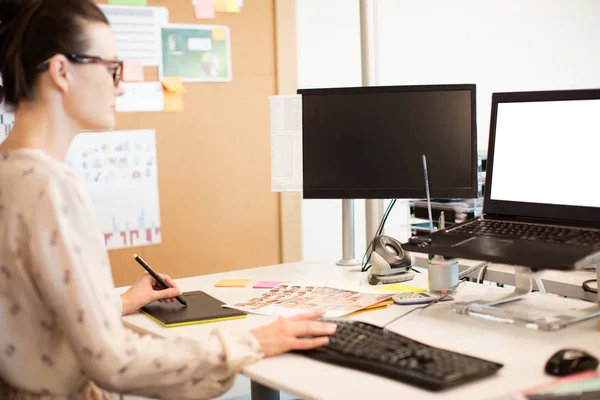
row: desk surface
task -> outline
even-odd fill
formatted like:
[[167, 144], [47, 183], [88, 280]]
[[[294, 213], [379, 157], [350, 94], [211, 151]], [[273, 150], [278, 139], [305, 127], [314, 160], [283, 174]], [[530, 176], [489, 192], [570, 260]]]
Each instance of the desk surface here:
[[[454, 314], [448, 311], [449, 303], [442, 303], [421, 311], [416, 311], [390, 325], [391, 330], [431, 345], [503, 363], [505, 367], [495, 376], [437, 394], [385, 378], [312, 360], [301, 356], [289, 354], [262, 360], [243, 369], [243, 374], [261, 384], [305, 398], [324, 399], [363, 399], [375, 396], [389, 398], [399, 396], [414, 400], [435, 398], [454, 399], [494, 399], [525, 388], [551, 381], [543, 372], [543, 367], [550, 356], [559, 349], [572, 347], [586, 350], [592, 354], [600, 356], [597, 344], [600, 337], [595, 321], [582, 322], [558, 332], [540, 332], [518, 326], [507, 325]], [[339, 267], [333, 263], [294, 263], [201, 276], [176, 281], [184, 291], [200, 289], [226, 302], [238, 302], [255, 296], [265, 290], [246, 288], [215, 288], [214, 283], [223, 278], [246, 278], [254, 280], [293, 280], [361, 279], [366, 287], [366, 273], [359, 273], [360, 267]], [[272, 317], [252, 315], [240, 320], [173, 328], [164, 328], [141, 314], [124, 317], [125, 324], [138, 331], [164, 337], [173, 336], [198, 337], [217, 327], [227, 329], [251, 329], [272, 321]], [[520, 301], [521, 306], [531, 305], [554, 311], [589, 307], [589, 302], [532, 294], [527, 300]], [[472, 300], [482, 297], [490, 298], [501, 297], [508, 289], [465, 283], [460, 286], [455, 296], [459, 301]], [[394, 306], [358, 314], [351, 318], [382, 325], [409, 310], [409, 306]], [[427, 274], [417, 274], [415, 280], [406, 284], [427, 287]]]

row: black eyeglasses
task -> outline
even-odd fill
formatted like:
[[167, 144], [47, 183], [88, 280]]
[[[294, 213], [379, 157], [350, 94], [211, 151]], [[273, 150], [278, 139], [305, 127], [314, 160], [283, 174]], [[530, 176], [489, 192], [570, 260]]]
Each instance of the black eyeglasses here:
[[[66, 57], [70, 61], [74, 63], [83, 64], [102, 64], [107, 66], [108, 71], [112, 74], [114, 82], [115, 87], [117, 87], [122, 78], [123, 66], [123, 61], [117, 60], [107, 60], [100, 57], [83, 55], [70, 54], [64, 53], [59, 53]], [[50, 61], [49, 59], [38, 65], [37, 70], [39, 71], [43, 71], [47, 69]]]

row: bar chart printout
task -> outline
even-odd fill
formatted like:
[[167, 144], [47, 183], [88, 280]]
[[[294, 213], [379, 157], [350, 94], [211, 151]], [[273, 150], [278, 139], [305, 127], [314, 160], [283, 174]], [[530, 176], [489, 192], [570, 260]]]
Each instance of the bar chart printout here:
[[71, 145], [67, 157], [67, 164], [84, 182], [91, 196], [98, 222], [104, 236], [105, 243], [108, 249], [115, 249], [150, 245], [162, 243], [157, 170], [155, 130], [136, 130], [134, 131], [122, 131], [83, 133], [77, 136]]

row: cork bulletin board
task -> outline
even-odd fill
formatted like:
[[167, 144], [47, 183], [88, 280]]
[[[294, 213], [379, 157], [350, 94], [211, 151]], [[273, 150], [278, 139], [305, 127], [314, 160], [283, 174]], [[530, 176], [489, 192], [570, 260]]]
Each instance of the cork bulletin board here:
[[[162, 244], [109, 251], [116, 286], [130, 285], [143, 270], [134, 262], [132, 254], [137, 253], [158, 270], [178, 278], [280, 263], [281, 258], [280, 211], [279, 194], [270, 192], [270, 150], [268, 96], [276, 94], [276, 61], [274, 0], [246, 0], [241, 13], [218, 13], [215, 20], [196, 20], [190, 0], [148, 0], [148, 6], [169, 7], [169, 23], [184, 24], [219, 24], [229, 27], [231, 42], [232, 82], [185, 83], [184, 111], [173, 113], [155, 112], [133, 113], [118, 113], [116, 130], [156, 129], [156, 137]], [[145, 81], [158, 81], [158, 67], [144, 68]]]

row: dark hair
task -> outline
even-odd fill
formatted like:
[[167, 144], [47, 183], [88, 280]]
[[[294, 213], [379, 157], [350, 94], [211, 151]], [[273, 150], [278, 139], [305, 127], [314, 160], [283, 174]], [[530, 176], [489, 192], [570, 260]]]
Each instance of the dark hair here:
[[57, 53], [82, 54], [89, 46], [89, 40], [84, 31], [83, 22], [88, 21], [108, 24], [108, 20], [98, 6], [90, 0], [0, 0], [0, 73], [2, 77], [2, 90], [0, 94], [8, 105], [16, 106], [22, 100], [31, 98], [38, 75], [37, 66]]

